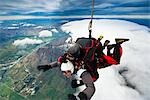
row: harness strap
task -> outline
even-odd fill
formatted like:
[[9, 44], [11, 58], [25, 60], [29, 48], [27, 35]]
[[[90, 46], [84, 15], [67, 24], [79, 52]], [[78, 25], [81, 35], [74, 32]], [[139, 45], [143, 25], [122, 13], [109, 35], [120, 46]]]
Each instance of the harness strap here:
[[77, 74], [80, 78], [82, 74], [82, 73], [86, 71], [86, 69], [81, 69], [77, 71]]

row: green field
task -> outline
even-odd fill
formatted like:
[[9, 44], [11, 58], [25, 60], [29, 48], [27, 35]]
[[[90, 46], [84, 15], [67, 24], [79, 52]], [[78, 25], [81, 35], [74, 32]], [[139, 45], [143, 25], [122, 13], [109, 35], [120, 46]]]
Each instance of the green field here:
[[6, 85], [2, 84], [1, 86], [0, 84], [0, 88], [1, 92], [0, 90], [0, 96], [1, 100], [27, 100], [25, 98], [16, 92], [11, 89], [9, 89], [11, 88]]

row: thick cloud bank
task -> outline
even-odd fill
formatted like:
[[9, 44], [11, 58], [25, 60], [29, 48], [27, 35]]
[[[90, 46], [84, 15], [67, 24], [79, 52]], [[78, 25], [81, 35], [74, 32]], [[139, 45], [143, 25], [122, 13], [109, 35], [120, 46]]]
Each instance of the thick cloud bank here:
[[40, 44], [44, 42], [41, 40], [34, 39], [26, 38], [21, 40], [16, 40], [12, 43], [14, 44], [12, 45], [21, 46], [32, 44], [32, 45], [35, 44]]
[[[92, 100], [150, 100], [150, 94], [149, 96], [150, 90], [150, 85], [149, 87], [150, 81], [150, 65], [149, 61], [150, 57], [150, 52], [149, 54], [150, 48], [149, 44], [150, 42], [150, 32], [149, 34], [150, 29], [148, 27], [140, 25], [135, 23], [122, 20], [112, 20], [103, 19], [99, 20], [94, 20], [93, 23], [93, 29], [92, 36], [96, 38], [98, 38], [100, 34], [104, 35], [104, 37], [102, 41], [103, 42], [107, 39], [111, 41], [111, 43], [115, 43], [114, 39], [117, 38], [128, 38], [131, 40], [122, 44], [123, 50], [123, 55], [121, 59], [121, 63], [119, 65], [107, 67], [108, 68], [100, 69], [99, 71], [100, 77], [95, 83], [96, 88], [96, 92], [92, 98]], [[82, 37], [88, 37], [88, 28], [89, 20], [81, 20], [79, 21], [75, 21], [67, 23], [62, 26], [62, 29], [67, 32], [71, 32], [71, 37], [72, 35], [74, 42], [79, 36]], [[118, 71], [122, 69], [125, 68], [129, 70], [125, 72], [120, 75]]]

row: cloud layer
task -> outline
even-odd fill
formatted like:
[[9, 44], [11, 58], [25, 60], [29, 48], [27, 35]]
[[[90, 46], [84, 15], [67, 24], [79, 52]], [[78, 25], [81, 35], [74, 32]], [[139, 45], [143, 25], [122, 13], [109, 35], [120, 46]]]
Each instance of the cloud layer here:
[[[52, 15], [64, 16], [71, 15], [90, 15], [91, 13], [91, 1], [89, 0], [82, 0], [84, 1], [78, 0], [38, 0], [29, 0], [31, 1], [24, 0], [18, 1], [20, 0], [12, 0], [14, 1], [8, 0], [4, 0], [6, 1], [0, 2], [0, 15], [25, 15], [23, 16], [30, 15], [30, 16], [33, 15], [39, 16], [39, 15], [43, 16]], [[115, 15], [119, 14], [120, 15], [124, 14], [129, 15], [139, 15], [148, 14], [150, 10], [149, 9], [149, 4], [148, 0], [125, 0], [127, 1], [118, 0], [112, 1], [114, 0], [95, 0], [95, 10], [94, 14], [99, 15], [110, 15], [114, 14]]]
[[[150, 53], [149, 55], [150, 48], [147, 43], [150, 43], [150, 30], [148, 27], [140, 25], [135, 23], [122, 20], [112, 20], [102, 19], [100, 20], [93, 20], [93, 29], [92, 36], [96, 38], [98, 38], [100, 34], [104, 35], [104, 40], [103, 38], [102, 43], [107, 39], [111, 41], [111, 43], [115, 43], [115, 38], [123, 37], [131, 39], [130, 40], [130, 41], [125, 43], [122, 45], [123, 49], [123, 55], [121, 59], [121, 63], [117, 66], [113, 66], [99, 70], [100, 77], [95, 83], [96, 88], [96, 92], [93, 97], [92, 100], [149, 100], [150, 98], [150, 94], [149, 96], [150, 90], [150, 86], [149, 88], [150, 80], [150, 63], [149, 65]], [[81, 21], [75, 21], [67, 23], [62, 26], [62, 29], [66, 32], [71, 32], [71, 37], [72, 35], [74, 42], [79, 36], [82, 37], [88, 37], [88, 28], [89, 20], [83, 20]], [[118, 72], [119, 70], [127, 67], [128, 71], [122, 74], [122, 77]], [[126, 81], [134, 86], [134, 88], [126, 85]]]
[[18, 1], [20, 0], [12, 0], [14, 1], [8, 0], [4, 0], [6, 1], [0, 2], [1, 9], [0, 10], [4, 11], [0, 13], [2, 14], [11, 13], [20, 13], [25, 14], [35, 12], [52, 12], [58, 9], [59, 9], [60, 3], [62, 0], [42, 0], [44, 1], [38, 0], [32, 0], [28, 1], [24, 0]]

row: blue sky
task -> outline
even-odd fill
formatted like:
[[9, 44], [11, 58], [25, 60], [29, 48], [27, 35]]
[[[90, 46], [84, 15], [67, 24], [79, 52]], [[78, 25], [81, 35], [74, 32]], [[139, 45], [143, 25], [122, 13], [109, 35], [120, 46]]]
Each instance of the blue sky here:
[[[91, 13], [91, 1], [93, 0], [0, 0], [0, 19], [6, 18], [7, 17], [8, 19], [12, 17], [13, 16], [23, 18], [23, 17], [32, 18], [38, 17], [57, 16], [73, 16], [90, 15]], [[150, 1], [148, 0], [95, 0], [94, 14], [97, 15], [144, 15], [144, 16], [149, 14], [150, 10]]]

